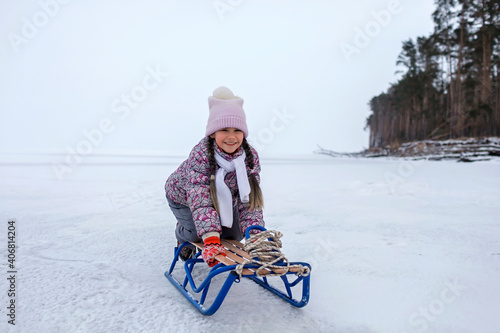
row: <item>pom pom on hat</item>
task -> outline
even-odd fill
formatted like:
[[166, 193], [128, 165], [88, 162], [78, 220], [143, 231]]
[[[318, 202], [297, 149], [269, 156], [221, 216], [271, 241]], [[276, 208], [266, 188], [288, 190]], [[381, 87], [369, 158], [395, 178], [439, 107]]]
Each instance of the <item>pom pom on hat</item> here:
[[237, 98], [232, 91], [228, 88], [224, 86], [220, 86], [222, 87], [219, 87], [213, 91], [213, 97], [224, 100], [232, 99], [236, 99]]
[[214, 90], [213, 96], [208, 97], [209, 109], [209, 117], [206, 129], [206, 137], [221, 129], [231, 127], [239, 129], [243, 132], [245, 137], [248, 137], [248, 132], [245, 113], [243, 109], [243, 99], [234, 95], [232, 91], [224, 86], [222, 86]]

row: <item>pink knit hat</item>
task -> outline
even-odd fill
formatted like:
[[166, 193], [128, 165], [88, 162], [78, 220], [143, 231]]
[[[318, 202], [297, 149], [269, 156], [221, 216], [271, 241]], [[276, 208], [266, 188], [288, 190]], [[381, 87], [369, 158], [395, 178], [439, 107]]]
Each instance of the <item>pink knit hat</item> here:
[[239, 129], [244, 133], [245, 139], [248, 135], [248, 131], [246, 121], [246, 117], [243, 108], [243, 99], [234, 95], [227, 87], [222, 86], [214, 90], [213, 96], [208, 97], [209, 109], [209, 116], [206, 129], [206, 137], [221, 129], [231, 127]]

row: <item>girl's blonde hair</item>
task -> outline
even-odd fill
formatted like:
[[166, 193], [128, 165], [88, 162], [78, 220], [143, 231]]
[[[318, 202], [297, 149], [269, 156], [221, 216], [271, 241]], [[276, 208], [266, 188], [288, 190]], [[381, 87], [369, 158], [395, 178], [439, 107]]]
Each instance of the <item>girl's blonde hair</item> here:
[[[209, 164], [210, 176], [210, 193], [213, 204], [215, 209], [219, 214], [218, 202], [216, 192], [215, 175], [216, 167], [217, 163], [215, 159], [214, 150], [215, 139], [214, 139], [209, 136], [207, 142], [207, 147]], [[249, 182], [251, 191], [249, 197], [250, 210], [261, 209], [265, 206], [264, 205], [262, 191], [261, 192], [260, 185], [254, 173], [250, 173], [249, 178]], [[245, 137], [241, 145], [245, 151], [246, 157], [245, 161], [250, 169], [253, 170], [255, 166], [254, 163], [254, 156], [251, 148]]]

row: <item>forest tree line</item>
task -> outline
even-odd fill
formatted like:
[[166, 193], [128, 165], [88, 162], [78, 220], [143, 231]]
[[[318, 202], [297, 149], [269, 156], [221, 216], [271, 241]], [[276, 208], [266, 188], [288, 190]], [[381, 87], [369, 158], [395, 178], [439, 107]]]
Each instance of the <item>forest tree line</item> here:
[[402, 68], [400, 80], [389, 88], [386, 92], [372, 98], [369, 104], [372, 112], [366, 121], [366, 126], [370, 131], [370, 148], [379, 148], [389, 146], [396, 147], [405, 142], [420, 140], [439, 140], [469, 137], [500, 136], [500, 87], [499, 78], [500, 56], [500, 0], [435, 0], [436, 8], [432, 15], [434, 23], [434, 31], [430, 36], [404, 41], [396, 65]]

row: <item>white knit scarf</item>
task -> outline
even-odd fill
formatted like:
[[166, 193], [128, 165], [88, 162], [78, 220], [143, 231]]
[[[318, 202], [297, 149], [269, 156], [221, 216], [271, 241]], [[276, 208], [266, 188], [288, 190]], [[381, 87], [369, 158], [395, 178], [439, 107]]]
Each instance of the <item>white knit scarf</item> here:
[[241, 155], [230, 161], [223, 158], [219, 153], [215, 152], [215, 160], [220, 167], [216, 173], [215, 178], [219, 208], [219, 213], [222, 226], [231, 228], [233, 223], [233, 208], [231, 191], [224, 181], [226, 173], [236, 171], [237, 183], [241, 202], [245, 203], [249, 202], [250, 187], [246, 170], [245, 159], [246, 155], [244, 151]]

